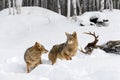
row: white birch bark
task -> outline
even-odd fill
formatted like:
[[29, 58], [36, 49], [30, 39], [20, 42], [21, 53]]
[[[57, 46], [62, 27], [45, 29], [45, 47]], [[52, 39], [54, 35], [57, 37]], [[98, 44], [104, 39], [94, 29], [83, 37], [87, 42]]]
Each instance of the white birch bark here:
[[9, 12], [10, 15], [11, 13], [11, 0], [8, 0]]
[[17, 14], [21, 14], [22, 1], [23, 0], [15, 0], [15, 5], [17, 13]]
[[111, 0], [109, 0], [109, 8], [111, 12], [113, 9], [113, 1]]
[[57, 0], [58, 8], [58, 13], [61, 14], [61, 9], [60, 2], [61, 1]]
[[71, 9], [71, 5], [69, 4], [71, 4], [71, 0], [67, 0], [67, 18], [70, 18]]
[[104, 8], [104, 0], [101, 0], [101, 6], [100, 11], [102, 12]]
[[81, 9], [82, 9], [80, 5], [80, 1], [79, 0], [75, 1], [77, 2], [77, 5], [79, 9], [79, 15], [83, 14], [82, 13]]
[[94, 11], [96, 7], [95, 4], [95, 0], [93, 0], [93, 11]]
[[106, 0], [106, 9], [109, 9], [109, 0]]
[[15, 15], [15, 2], [16, 1], [12, 0], [13, 4], [13, 15]]
[[72, 0], [73, 7], [74, 13], [73, 18], [76, 22], [77, 20], [77, 13], [76, 4], [76, 0]]

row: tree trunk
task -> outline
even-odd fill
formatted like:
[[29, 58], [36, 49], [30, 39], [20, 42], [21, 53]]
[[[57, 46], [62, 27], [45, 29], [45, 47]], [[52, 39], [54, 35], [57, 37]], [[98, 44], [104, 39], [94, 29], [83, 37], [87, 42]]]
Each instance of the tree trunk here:
[[67, 0], [60, 0], [61, 6], [61, 11], [62, 15], [68, 16], [67, 15]]
[[113, 4], [112, 0], [109, 0], [109, 8], [111, 12], [113, 9]]
[[30, 6], [33, 6], [32, 1], [33, 0], [30, 0], [29, 3]]
[[10, 15], [11, 13], [11, 0], [8, 0], [9, 12]]
[[2, 8], [5, 8], [5, 0], [2, 0]]
[[15, 15], [15, 1], [13, 0], [13, 15]]
[[99, 10], [100, 8], [99, 3], [100, 5], [99, 0], [96, 0], [96, 9]]
[[29, 0], [26, 0], [26, 5], [29, 6]]
[[47, 2], [48, 4], [48, 0], [41, 0], [41, 7], [46, 8], [48, 7]]
[[96, 7], [95, 4], [95, 0], [93, 0], [93, 5], [92, 3], [93, 9], [94, 12]]
[[58, 13], [61, 14], [61, 9], [60, 2], [61, 1], [57, 0], [58, 8]]
[[117, 9], [120, 9], [120, 0], [118, 0], [117, 7]]
[[77, 13], [76, 4], [76, 0], [72, 0], [73, 10], [74, 11], [73, 18], [76, 22], [77, 20]]
[[70, 18], [71, 8], [71, 0], [67, 0], [67, 18]]
[[17, 14], [21, 14], [22, 1], [23, 0], [15, 0], [15, 2]]
[[100, 11], [102, 12], [104, 8], [104, 0], [101, 0], [101, 7]]
[[79, 12], [78, 12], [80, 16], [82, 14], [81, 9], [82, 9], [80, 3], [80, 1], [79, 0], [75, 1], [77, 2], [77, 4]]
[[92, 0], [89, 0], [89, 4], [88, 5], [89, 7], [89, 11], [92, 11]]
[[113, 0], [113, 8], [116, 8], [116, 1], [118, 0]]
[[[53, 0], [48, 0], [47, 5], [48, 3], [48, 9], [53, 10]], [[42, 4], [42, 1], [41, 2]]]
[[34, 6], [39, 6], [39, 0], [34, 0]]

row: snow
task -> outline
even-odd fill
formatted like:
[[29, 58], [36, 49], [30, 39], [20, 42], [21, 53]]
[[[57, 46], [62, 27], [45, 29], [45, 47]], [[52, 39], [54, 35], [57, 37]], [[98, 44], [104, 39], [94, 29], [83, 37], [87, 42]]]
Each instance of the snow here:
[[[98, 12], [88, 12], [79, 17], [78, 18], [78, 22], [70, 21], [72, 20], [67, 20], [67, 18], [56, 13], [52, 11], [47, 10], [43, 8], [35, 7], [23, 7], [22, 10], [22, 14], [20, 15], [9, 15], [8, 13], [8, 9], [6, 9], [2, 11], [0, 11], [0, 80], [53, 80], [120, 80], [120, 67], [119, 69], [120, 64], [119, 59], [120, 61], [120, 55], [110, 54], [98, 49], [95, 49], [92, 54], [93, 55], [86, 55], [78, 51], [76, 56], [73, 57], [73, 60], [68, 61], [64, 60], [60, 60], [58, 59], [56, 63], [53, 65], [51, 65], [49, 60], [48, 59], [48, 54], [43, 54], [42, 57], [43, 64], [42, 64], [37, 67], [30, 73], [26, 73], [26, 65], [23, 58], [25, 50], [29, 47], [33, 45], [37, 41], [44, 45], [46, 49], [50, 50], [54, 44], [58, 44], [66, 41], [65, 31], [71, 33], [76, 30], [78, 36], [79, 48], [82, 47], [83, 49], [85, 45], [89, 42], [93, 41], [93, 37], [83, 34], [83, 32], [86, 32], [91, 31], [91, 32], [95, 31], [98, 36], [99, 34], [99, 40], [98, 44], [102, 44], [110, 40], [119, 40], [120, 38], [120, 26], [119, 22], [120, 18], [120, 12], [119, 10], [115, 10], [112, 12], [106, 10], [102, 13]], [[95, 15], [109, 20], [109, 25], [106, 27], [101, 27], [86, 25], [83, 27], [79, 26], [79, 21], [83, 21], [84, 23], [89, 24], [89, 18]]]

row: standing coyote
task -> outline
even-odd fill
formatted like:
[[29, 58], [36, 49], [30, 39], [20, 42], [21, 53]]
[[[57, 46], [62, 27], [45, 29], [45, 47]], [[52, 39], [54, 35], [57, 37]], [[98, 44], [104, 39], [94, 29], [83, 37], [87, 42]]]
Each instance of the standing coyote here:
[[41, 57], [41, 56], [43, 53], [47, 53], [49, 51], [45, 49], [43, 45], [37, 42], [36, 41], [35, 45], [27, 49], [24, 56], [24, 59], [26, 63], [27, 67], [27, 72], [28, 74], [31, 70], [32, 69], [33, 69], [40, 64], [42, 64]]
[[72, 56], [75, 56], [78, 48], [78, 43], [77, 36], [76, 32], [73, 32], [73, 34], [70, 34], [66, 32], [67, 33], [65, 33], [67, 37], [67, 41], [64, 43], [56, 45], [54, 45], [50, 52], [48, 56], [49, 59], [52, 63], [52, 65], [56, 62], [57, 58], [62, 59], [60, 60], [64, 59], [68, 60], [72, 60]]

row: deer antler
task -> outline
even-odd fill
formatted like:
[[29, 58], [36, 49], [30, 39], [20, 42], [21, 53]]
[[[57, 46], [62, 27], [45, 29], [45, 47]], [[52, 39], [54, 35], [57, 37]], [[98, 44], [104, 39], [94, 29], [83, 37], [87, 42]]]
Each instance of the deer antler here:
[[80, 47], [79, 51], [84, 53], [83, 49], [81, 48]]
[[88, 54], [88, 52], [86, 52], [81, 48], [78, 50], [83, 53]]
[[98, 41], [98, 37], [100, 36], [96, 36], [94, 31], [92, 34], [89, 30], [89, 32], [84, 32], [84, 34], [88, 34], [94, 36], [95, 40], [92, 42], [88, 43], [84, 49], [85, 51], [82, 50], [82, 47], [79, 51], [84, 53], [87, 54], [91, 54], [94, 49], [98, 47], [96, 45]]
[[89, 30], [89, 32], [84, 32], [84, 34], [88, 34], [94, 36], [96, 40], [99, 36], [98, 34], [96, 37], [95, 32], [91, 33]]
[[91, 51], [85, 51], [81, 48], [80, 47], [79, 51], [85, 54], [91, 54], [93, 50]]

